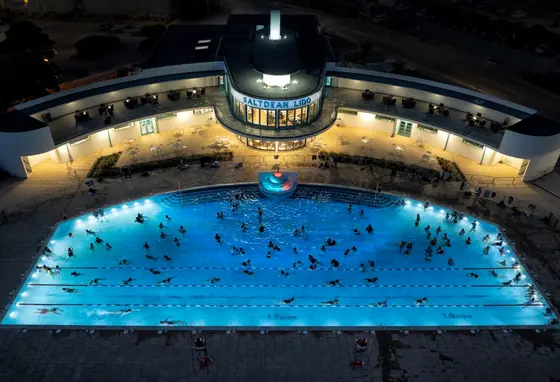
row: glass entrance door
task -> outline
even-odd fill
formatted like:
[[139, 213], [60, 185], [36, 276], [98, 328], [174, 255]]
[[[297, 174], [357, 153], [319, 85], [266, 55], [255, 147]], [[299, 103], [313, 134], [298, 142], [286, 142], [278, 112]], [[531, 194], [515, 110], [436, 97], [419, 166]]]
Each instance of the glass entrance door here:
[[140, 125], [140, 129], [141, 135], [146, 135], [155, 133], [154, 132], [154, 128], [153, 123], [151, 118], [149, 119], [141, 120], [139, 124]]
[[398, 127], [398, 135], [404, 136], [410, 138], [411, 134], [412, 127], [412, 123], [401, 120]]

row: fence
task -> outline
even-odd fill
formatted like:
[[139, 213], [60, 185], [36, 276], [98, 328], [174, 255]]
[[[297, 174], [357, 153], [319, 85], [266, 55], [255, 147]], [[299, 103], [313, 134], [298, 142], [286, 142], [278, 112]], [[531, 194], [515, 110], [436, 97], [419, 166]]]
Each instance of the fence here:
[[514, 185], [520, 185], [524, 184], [520, 177], [497, 177], [487, 176], [475, 174], [464, 174], [467, 181], [471, 183], [475, 183], [481, 186], [486, 185], [493, 185], [497, 187], [508, 187]]

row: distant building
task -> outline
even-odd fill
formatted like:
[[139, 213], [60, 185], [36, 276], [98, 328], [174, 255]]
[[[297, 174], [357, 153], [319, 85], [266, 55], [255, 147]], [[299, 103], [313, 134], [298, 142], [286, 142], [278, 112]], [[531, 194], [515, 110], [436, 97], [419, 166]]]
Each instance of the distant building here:
[[77, 11], [92, 14], [127, 15], [133, 17], [143, 17], [147, 16], [158, 17], [163, 17], [170, 14], [173, 9], [173, 0], [69, 0], [8, 0], [8, 7], [13, 10], [20, 10], [38, 14], [55, 13], [67, 13]]

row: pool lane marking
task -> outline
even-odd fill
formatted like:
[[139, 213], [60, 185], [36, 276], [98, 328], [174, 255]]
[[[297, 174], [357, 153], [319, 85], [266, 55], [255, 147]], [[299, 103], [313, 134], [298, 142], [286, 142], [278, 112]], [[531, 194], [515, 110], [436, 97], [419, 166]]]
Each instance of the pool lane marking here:
[[[137, 267], [123, 267], [117, 266], [95, 267], [60, 267], [61, 270], [80, 269], [114, 270], [124, 269], [125, 270], [146, 270], [150, 269], [165, 270], [245, 270], [245, 267], [161, 267], [154, 265], [155, 266]], [[363, 272], [384, 271], [448, 271], [481, 270], [516, 270], [511, 267], [500, 267], [466, 268], [449, 267], [447, 268], [381, 268], [367, 269]], [[252, 267], [249, 269], [258, 270], [279, 270], [306, 271], [311, 271], [311, 270], [306, 267], [295, 268], [287, 266], [288, 267]], [[327, 268], [317, 268], [313, 271], [363, 271], [359, 268], [338, 268], [331, 267]]]
[[[293, 304], [250, 304], [235, 304], [231, 305], [221, 304], [65, 304], [45, 303], [41, 304], [37, 303], [19, 303], [18, 306], [65, 306], [88, 307], [171, 307], [194, 308], [267, 308], [289, 307], [306, 308], [385, 308], [376, 304], [358, 305], [313, 305], [307, 304], [303, 305]], [[412, 304], [408, 305], [388, 305], [385, 307], [398, 308], [472, 308], [495, 307], [541, 307], [546, 305], [541, 303], [534, 303], [532, 304], [458, 304], [416, 305]]]
[[434, 288], [438, 287], [447, 288], [471, 288], [469, 287], [492, 288], [498, 287], [503, 288], [526, 288], [526, 285], [470, 285], [466, 284], [462, 285], [426, 285], [420, 284], [416, 285], [412, 284], [388, 284], [356, 285], [340, 285], [336, 286], [320, 284], [279, 284], [261, 285], [219, 284], [177, 284], [165, 285], [143, 284], [132, 285], [110, 284], [100, 284], [96, 285], [82, 284], [55, 284], [29, 283], [28, 286], [45, 287], [118, 287], [129, 288], [134, 287], [149, 288], [156, 287], [160, 288], [169, 287], [182, 287], [205, 288], [270, 288], [293, 287], [300, 287], [307, 288], [311, 287], [330, 288], [383, 288], [387, 287], [396, 288]]

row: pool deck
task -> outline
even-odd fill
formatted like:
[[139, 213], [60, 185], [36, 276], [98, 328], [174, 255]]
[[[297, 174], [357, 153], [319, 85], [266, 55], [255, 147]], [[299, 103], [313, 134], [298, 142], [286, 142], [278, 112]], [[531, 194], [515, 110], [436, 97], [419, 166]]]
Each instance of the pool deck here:
[[[411, 332], [407, 334], [394, 331], [378, 331], [369, 335], [370, 341], [366, 372], [349, 368], [354, 340], [362, 334], [352, 332], [312, 331], [307, 334], [292, 332], [272, 332], [262, 335], [258, 332], [214, 332], [201, 334], [207, 338], [209, 353], [216, 363], [205, 372], [193, 367], [191, 349], [193, 341], [191, 332], [175, 332], [139, 331], [132, 333], [110, 330], [87, 333], [83, 330], [64, 330], [60, 333], [46, 330], [19, 331], [5, 327], [0, 332], [0, 381], [230, 381], [395, 381], [405, 371], [410, 381], [515, 381], [548, 382], [560, 379], [560, 331], [515, 330], [509, 333], [501, 330], [456, 331], [439, 334], [434, 331]], [[34, 208], [26, 207], [23, 213], [12, 215], [0, 229], [0, 296], [2, 305], [8, 302], [10, 292], [17, 286], [60, 215], [75, 216], [93, 208], [141, 197], [149, 194], [220, 183], [255, 182], [260, 166], [248, 164], [241, 170], [233, 170], [231, 164], [225, 164], [216, 171], [193, 168], [183, 173], [176, 170], [156, 171], [150, 177], [108, 180], [97, 186], [98, 191], [95, 197], [90, 196], [83, 185], [58, 186], [66, 191], [52, 192], [48, 199], [38, 199]], [[538, 281], [540, 289], [550, 293], [552, 303], [560, 307], [560, 287], [559, 234], [548, 229], [538, 220], [526, 218], [512, 218], [510, 213], [490, 205], [487, 218], [505, 228], [509, 236], [515, 238], [517, 251], [526, 255], [525, 264]], [[346, 165], [335, 171], [326, 171], [311, 167], [297, 168], [302, 183], [327, 183], [372, 189], [384, 174], [364, 172], [358, 166]], [[466, 210], [466, 205], [458, 196], [455, 184], [444, 185], [438, 188], [426, 187], [406, 179], [395, 179], [384, 191], [401, 193]], [[478, 206], [471, 214], [483, 213]]]

